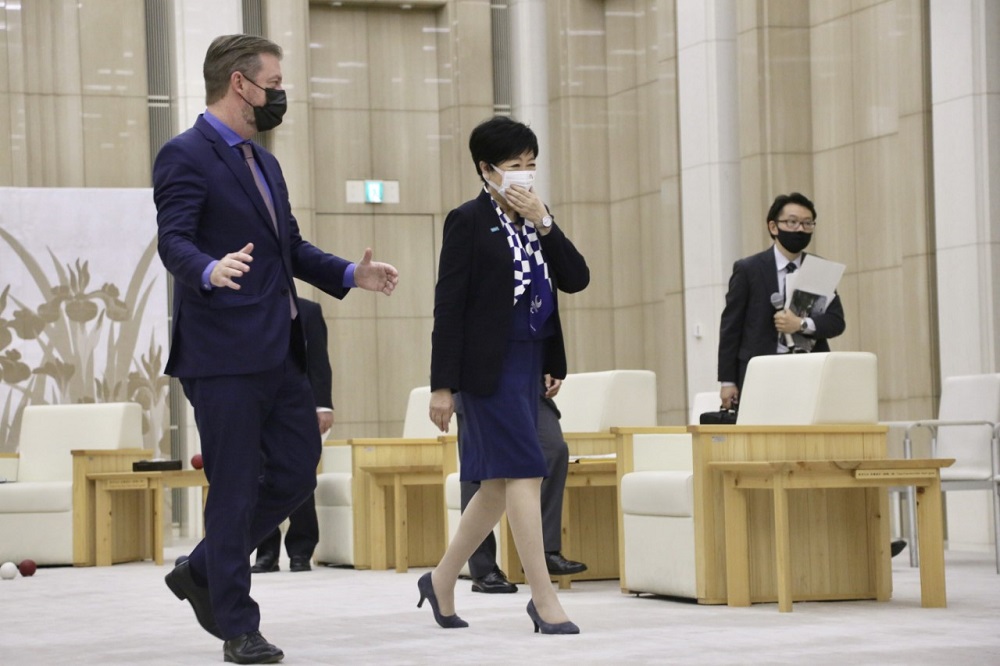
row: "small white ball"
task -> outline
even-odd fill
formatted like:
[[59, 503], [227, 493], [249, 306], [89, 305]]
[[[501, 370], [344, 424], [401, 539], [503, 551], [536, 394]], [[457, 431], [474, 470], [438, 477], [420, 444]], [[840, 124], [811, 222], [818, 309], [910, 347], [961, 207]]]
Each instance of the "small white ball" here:
[[15, 578], [19, 572], [16, 564], [8, 561], [0, 565], [0, 578], [7, 580]]

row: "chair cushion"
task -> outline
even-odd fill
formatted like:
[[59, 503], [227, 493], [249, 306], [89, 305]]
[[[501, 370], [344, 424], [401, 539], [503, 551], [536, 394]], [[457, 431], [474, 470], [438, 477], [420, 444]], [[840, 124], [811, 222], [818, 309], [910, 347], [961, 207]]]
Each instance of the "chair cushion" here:
[[686, 517], [693, 516], [693, 474], [689, 471], [647, 471], [627, 474], [622, 477], [621, 486], [622, 511], [626, 514], [639, 515]]
[[[436, 438], [443, 434], [429, 418], [430, 386], [422, 386], [412, 389], [409, 396], [404, 419], [402, 438]], [[449, 429], [452, 433], [457, 432], [457, 417], [453, 414]]]
[[563, 382], [559, 393], [555, 400], [561, 412], [560, 426], [564, 432], [606, 432], [613, 426], [656, 426], [657, 397], [655, 372], [643, 370], [611, 370], [607, 371], [569, 374]]
[[329, 473], [338, 472], [345, 473], [351, 473], [352, 467], [352, 452], [350, 446], [342, 444], [325, 444], [322, 450], [322, 473]]
[[317, 506], [352, 506], [352, 475], [348, 473], [336, 472], [318, 474], [317, 479], [317, 486], [315, 492], [315, 499]]
[[691, 471], [693, 466], [692, 439], [690, 433], [680, 434], [671, 434], [659, 433], [655, 434], [633, 434], [633, 472], [656, 471]]
[[445, 497], [445, 504], [448, 509], [461, 509], [461, 488], [460, 475], [457, 473], [451, 473], [446, 477], [444, 489]]
[[39, 482], [23, 483], [17, 482], [0, 484], [0, 513], [43, 513], [72, 511], [72, 481], [59, 481], [57, 482]]
[[104, 403], [99, 404], [49, 405], [34, 405], [26, 407], [23, 413], [19, 442], [19, 460], [18, 480], [22, 482], [35, 481], [67, 481], [72, 479], [72, 458], [70, 451], [74, 449], [103, 449], [142, 448], [142, 411], [139, 403]]
[[740, 398], [737, 425], [808, 425], [846, 423], [876, 423], [878, 419], [878, 390], [877, 361], [875, 355], [867, 352], [830, 352], [824, 353], [772, 355], [755, 357], [750, 361]]

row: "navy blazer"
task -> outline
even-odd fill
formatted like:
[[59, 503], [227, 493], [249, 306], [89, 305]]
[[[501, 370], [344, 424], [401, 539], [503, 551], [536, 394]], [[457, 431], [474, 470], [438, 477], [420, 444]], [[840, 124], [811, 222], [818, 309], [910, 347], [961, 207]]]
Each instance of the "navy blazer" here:
[[[735, 262], [726, 297], [726, 303], [721, 319], [718, 359], [718, 381], [741, 385], [747, 364], [753, 357], [777, 353], [777, 332], [773, 319], [775, 312], [770, 299], [772, 294], [779, 291], [776, 260], [773, 247]], [[816, 342], [813, 352], [831, 351], [827, 339], [841, 334], [845, 329], [844, 313], [838, 294], [828, 305], [824, 314], [812, 316], [816, 331], [813, 336]], [[809, 256], [803, 253], [803, 262]]]
[[[277, 232], [246, 163], [201, 115], [193, 127], [167, 142], [158, 154], [153, 167], [154, 200], [157, 208], [159, 256], [175, 281], [171, 348], [165, 372], [178, 378], [253, 373], [276, 367], [287, 355], [291, 338], [289, 294], [296, 298], [293, 276], [303, 280], [340, 299], [350, 290], [343, 288], [343, 276], [350, 262], [324, 252], [302, 239], [291, 209], [287, 188], [276, 157], [254, 143], [255, 157], [270, 187], [277, 219]], [[249, 241], [254, 244], [249, 272], [237, 280], [240, 290], [225, 288], [202, 289], [202, 274], [209, 263], [244, 247]]]
[[[467, 391], [479, 395], [490, 395], [496, 391], [502, 367], [502, 362], [513, 325], [513, 262], [507, 236], [497, 216], [489, 194], [483, 191], [478, 197], [451, 211], [445, 220], [436, 290], [432, 339], [431, 389], [449, 388], [454, 391]], [[581, 291], [589, 284], [590, 274], [585, 260], [555, 223], [548, 234], [539, 238], [554, 289], [555, 310], [552, 315], [556, 333], [545, 341], [543, 372], [557, 378], [565, 378], [567, 367], [558, 303], [558, 290], [570, 293]]]

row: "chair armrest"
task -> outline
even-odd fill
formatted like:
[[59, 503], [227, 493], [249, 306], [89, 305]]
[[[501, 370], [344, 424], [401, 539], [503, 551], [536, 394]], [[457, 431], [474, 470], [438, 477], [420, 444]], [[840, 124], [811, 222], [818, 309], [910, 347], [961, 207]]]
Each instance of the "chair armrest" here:
[[916, 420], [908, 420], [904, 421], [879, 421], [879, 424], [891, 428], [906, 428], [911, 426], [917, 422]]
[[[904, 439], [904, 458], [912, 458], [911, 434], [915, 429], [924, 428], [929, 430], [933, 439], [932, 443], [932, 456], [935, 455], [935, 451], [936, 447], [933, 442], [936, 441], [938, 427], [986, 426], [990, 428], [993, 434], [992, 439], [996, 442], [998, 429], [1000, 424], [985, 420], [950, 420], [929, 419], [912, 422], [906, 429]], [[995, 454], [992, 450], [990, 454]]]

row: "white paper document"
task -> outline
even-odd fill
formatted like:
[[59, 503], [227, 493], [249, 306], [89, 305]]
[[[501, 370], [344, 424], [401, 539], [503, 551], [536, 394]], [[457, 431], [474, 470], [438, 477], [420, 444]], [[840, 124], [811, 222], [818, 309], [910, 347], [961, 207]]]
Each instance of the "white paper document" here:
[[785, 288], [785, 307], [801, 317], [808, 316], [825, 312], [826, 306], [833, 298], [837, 287], [846, 267], [842, 264], [811, 255], [806, 255], [799, 269], [786, 277]]

